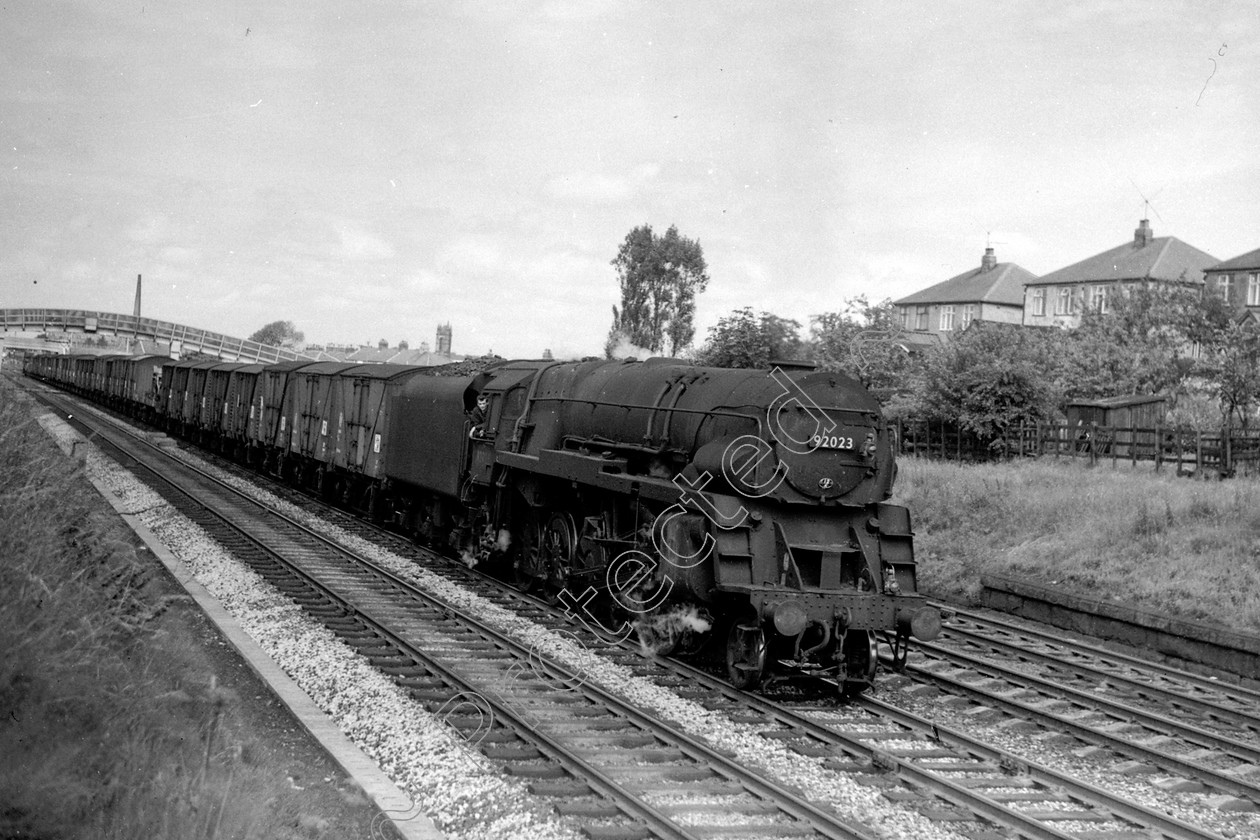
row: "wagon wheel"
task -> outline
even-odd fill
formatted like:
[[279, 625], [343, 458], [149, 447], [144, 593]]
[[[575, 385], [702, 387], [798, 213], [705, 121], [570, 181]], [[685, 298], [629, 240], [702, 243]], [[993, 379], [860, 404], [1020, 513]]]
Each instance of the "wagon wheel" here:
[[767, 663], [767, 642], [759, 621], [754, 619], [745, 623], [737, 623], [732, 626], [728, 636], [726, 657], [728, 678], [734, 687], [744, 690], [754, 687], [759, 684]]

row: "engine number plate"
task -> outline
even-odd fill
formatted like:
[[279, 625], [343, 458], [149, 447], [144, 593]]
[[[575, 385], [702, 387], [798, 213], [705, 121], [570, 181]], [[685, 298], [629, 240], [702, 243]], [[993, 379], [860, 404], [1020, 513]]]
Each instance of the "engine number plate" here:
[[841, 430], [835, 434], [817, 434], [811, 437], [811, 444], [814, 449], [825, 449], [850, 451], [856, 448], [861, 442], [861, 438], [854, 435], [852, 430]]

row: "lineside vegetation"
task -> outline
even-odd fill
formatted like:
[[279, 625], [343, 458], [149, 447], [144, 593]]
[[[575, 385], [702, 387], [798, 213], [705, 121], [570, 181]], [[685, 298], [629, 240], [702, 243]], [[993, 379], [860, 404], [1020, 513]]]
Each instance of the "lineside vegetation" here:
[[920, 589], [931, 596], [974, 603], [979, 599], [981, 574], [1002, 574], [1057, 587], [1084, 597], [1100, 598], [1185, 619], [1208, 622], [1242, 632], [1260, 633], [1260, 483], [1249, 479], [1199, 481], [1153, 471], [1149, 465], [1089, 466], [1074, 460], [1040, 460], [974, 465], [906, 458], [899, 461], [896, 500], [913, 511]]
[[213, 837], [311, 838], [363, 833], [375, 812], [359, 791], [344, 791], [345, 801], [319, 800], [311, 770], [330, 765], [324, 756], [295, 758], [282, 744], [292, 739], [290, 718], [271, 710], [259, 718], [237, 692], [218, 679], [212, 652], [221, 642], [190, 600], [152, 559], [137, 554], [133, 535], [86, 480], [79, 462], [63, 455], [35, 420], [30, 401], [5, 378], [0, 381], [0, 657], [0, 837], [57, 838]]

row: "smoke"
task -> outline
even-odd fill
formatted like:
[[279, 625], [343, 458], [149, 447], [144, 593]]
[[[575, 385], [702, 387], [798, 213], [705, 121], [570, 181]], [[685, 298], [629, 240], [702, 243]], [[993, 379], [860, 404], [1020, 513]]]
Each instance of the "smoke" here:
[[495, 543], [496, 550], [502, 553], [507, 551], [511, 544], [512, 540], [510, 532], [506, 529], [501, 529], [498, 533]]
[[624, 336], [619, 336], [616, 342], [609, 347], [608, 352], [609, 359], [618, 360], [630, 358], [642, 360], [661, 354], [654, 351], [636, 345]]

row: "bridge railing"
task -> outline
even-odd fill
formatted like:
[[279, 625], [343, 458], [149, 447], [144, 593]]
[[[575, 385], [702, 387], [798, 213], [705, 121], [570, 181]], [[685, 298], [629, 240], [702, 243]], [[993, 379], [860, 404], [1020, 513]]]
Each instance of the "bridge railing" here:
[[183, 350], [196, 350], [210, 354], [268, 362], [306, 360], [314, 357], [288, 349], [247, 340], [171, 322], [116, 313], [86, 310], [13, 308], [0, 310], [0, 321], [5, 331], [61, 330], [91, 333], [104, 332], [173, 343], [178, 342]]

